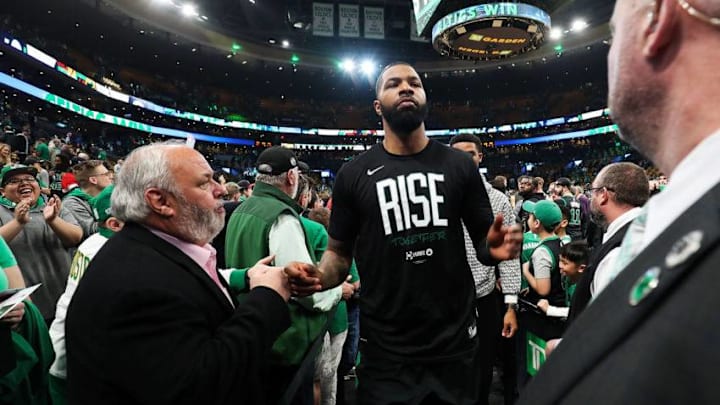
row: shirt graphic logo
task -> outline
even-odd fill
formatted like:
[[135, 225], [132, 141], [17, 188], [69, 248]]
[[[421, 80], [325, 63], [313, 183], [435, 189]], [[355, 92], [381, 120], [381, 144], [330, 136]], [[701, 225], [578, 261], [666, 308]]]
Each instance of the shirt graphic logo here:
[[373, 169], [368, 169], [367, 171], [367, 175], [370, 176], [374, 175], [375, 173], [384, 168], [384, 165], [383, 165]]
[[425, 262], [427, 258], [431, 257], [434, 253], [433, 249], [429, 248], [426, 249], [414, 251], [406, 251], [405, 256], [406, 254], [406, 261], [414, 261], [417, 259], [426, 259], [420, 261]]
[[398, 232], [414, 228], [419, 229], [431, 226], [438, 227], [448, 227], [448, 220], [440, 216], [440, 208], [444, 202], [444, 197], [438, 193], [438, 183], [444, 183], [444, 175], [433, 173], [413, 173], [407, 176], [403, 175], [392, 178], [384, 179], [376, 183], [376, 191], [384, 229], [385, 236], [393, 233], [393, 228]]

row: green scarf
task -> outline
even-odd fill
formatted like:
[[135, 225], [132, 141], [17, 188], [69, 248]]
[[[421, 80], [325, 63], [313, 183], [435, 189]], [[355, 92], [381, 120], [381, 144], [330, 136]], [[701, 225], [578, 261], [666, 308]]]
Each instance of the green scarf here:
[[78, 197], [79, 198], [87, 202], [93, 197], [86, 193], [79, 187], [76, 187], [65, 196], [65, 198], [72, 196]]
[[[9, 200], [3, 196], [0, 196], [0, 205], [12, 210], [14, 210], [14, 209], [17, 204], [18, 203], [12, 202], [14, 201]], [[41, 197], [43, 196], [39, 196], [38, 199], [35, 204], [32, 208], [40, 208], [44, 207], [45, 203], [45, 200]]]

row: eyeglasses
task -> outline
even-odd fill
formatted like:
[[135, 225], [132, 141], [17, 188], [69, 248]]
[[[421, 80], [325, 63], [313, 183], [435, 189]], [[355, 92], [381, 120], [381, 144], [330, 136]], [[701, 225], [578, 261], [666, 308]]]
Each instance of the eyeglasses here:
[[716, 26], [720, 26], [720, 18], [710, 16], [703, 12], [697, 9], [685, 0], [677, 0], [682, 9], [684, 9], [689, 15], [709, 24]]
[[20, 178], [14, 178], [7, 181], [6, 184], [19, 185], [25, 183], [32, 184], [37, 182], [37, 179], [33, 177], [24, 177]]

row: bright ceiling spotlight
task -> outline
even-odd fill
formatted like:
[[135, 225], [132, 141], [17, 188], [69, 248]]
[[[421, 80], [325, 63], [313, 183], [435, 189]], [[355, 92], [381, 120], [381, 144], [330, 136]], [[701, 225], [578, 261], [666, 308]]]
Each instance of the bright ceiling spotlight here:
[[351, 59], [347, 58], [349, 59], [344, 59], [341, 64], [341, 68], [345, 71], [349, 73], [352, 73], [355, 69], [355, 62]]
[[182, 13], [185, 17], [193, 17], [198, 16], [198, 12], [196, 6], [192, 4], [188, 3], [187, 3], [183, 5], [182, 5], [181, 9]]
[[364, 60], [361, 64], [361, 68], [362, 72], [369, 76], [373, 75], [375, 73], [376, 67], [374, 63], [370, 60]]
[[581, 31], [588, 27], [588, 26], [587, 22], [581, 19], [578, 19], [572, 22], [571, 29], [573, 31]]
[[287, 40], [283, 40], [282, 43], [281, 42], [283, 48], [288, 48], [290, 46], [290, 42]]
[[550, 32], [550, 39], [553, 40], [557, 40], [561, 38], [563, 33], [563, 31], [561, 28], [557, 27], [556, 28], [552, 28]]

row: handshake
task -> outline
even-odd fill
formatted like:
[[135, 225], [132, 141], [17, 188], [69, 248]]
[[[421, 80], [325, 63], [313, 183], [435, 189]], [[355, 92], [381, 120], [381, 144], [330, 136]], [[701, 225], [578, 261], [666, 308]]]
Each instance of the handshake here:
[[274, 256], [269, 256], [260, 260], [251, 268], [247, 271], [247, 275], [250, 289], [258, 287], [266, 287], [275, 291], [279, 294], [287, 301], [291, 296], [298, 297], [302, 297], [310, 295], [323, 289], [321, 282], [321, 274], [318, 268], [312, 264], [297, 262], [291, 262], [282, 267], [269, 265], [274, 260]]

